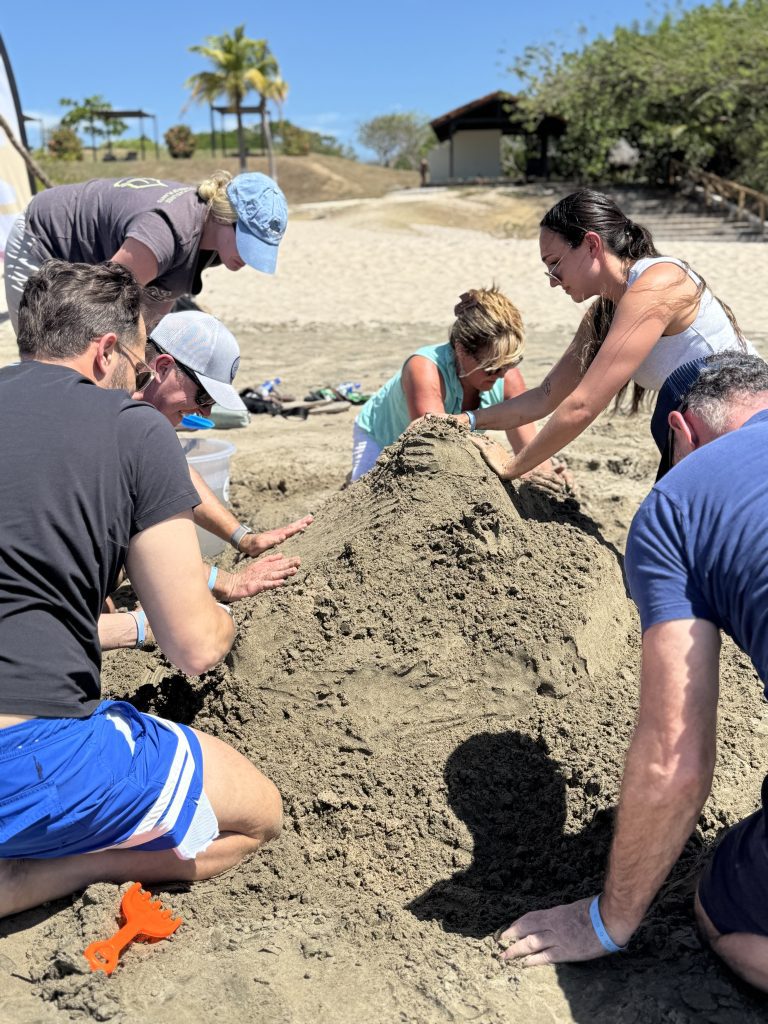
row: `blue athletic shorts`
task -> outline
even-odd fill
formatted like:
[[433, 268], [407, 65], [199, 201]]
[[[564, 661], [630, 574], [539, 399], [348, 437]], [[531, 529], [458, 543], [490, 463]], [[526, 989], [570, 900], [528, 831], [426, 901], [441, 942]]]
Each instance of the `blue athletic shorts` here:
[[768, 936], [768, 776], [762, 786], [762, 808], [730, 829], [718, 845], [699, 883], [699, 898], [707, 915], [721, 935], [740, 932]]
[[0, 730], [0, 858], [52, 858], [118, 848], [151, 851], [173, 849], [181, 859], [195, 859], [218, 835], [218, 822], [203, 789], [203, 763], [199, 741], [190, 728], [141, 713], [126, 702], [104, 701], [88, 719], [34, 719]]

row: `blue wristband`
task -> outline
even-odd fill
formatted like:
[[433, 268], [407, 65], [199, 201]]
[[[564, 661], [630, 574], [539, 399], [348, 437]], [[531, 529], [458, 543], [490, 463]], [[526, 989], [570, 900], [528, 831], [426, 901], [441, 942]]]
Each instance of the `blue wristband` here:
[[136, 622], [137, 628], [137, 637], [135, 647], [138, 648], [144, 644], [146, 636], [146, 628], [147, 620], [145, 612], [142, 610], [131, 611], [131, 614]]
[[218, 573], [218, 569], [216, 566], [212, 566], [210, 572], [207, 585], [209, 590], [213, 590], [216, 580]]
[[464, 412], [468, 419], [468, 423], [470, 431], [473, 432], [476, 430], [476, 415], [474, 411], [468, 410]]
[[607, 931], [600, 915], [599, 902], [599, 896], [596, 896], [590, 905], [589, 913], [592, 925], [597, 936], [604, 950], [610, 953], [615, 953], [623, 951], [628, 947], [617, 945], [611, 938]]

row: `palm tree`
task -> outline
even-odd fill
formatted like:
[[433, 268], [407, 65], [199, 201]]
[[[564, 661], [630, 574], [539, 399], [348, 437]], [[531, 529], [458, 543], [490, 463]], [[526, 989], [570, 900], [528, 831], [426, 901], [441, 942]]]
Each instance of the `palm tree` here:
[[255, 91], [259, 96], [259, 112], [261, 117], [262, 133], [267, 146], [270, 177], [277, 178], [267, 107], [270, 101], [279, 103], [287, 96], [288, 86], [280, 76], [278, 63], [265, 40], [250, 39], [244, 35], [244, 24], [235, 28], [234, 33], [207, 37], [205, 44], [189, 47], [190, 51], [206, 57], [214, 66], [214, 70], [203, 71], [191, 76], [184, 85], [192, 91], [191, 100], [212, 103], [223, 95], [236, 115], [240, 171], [247, 169], [247, 155], [242, 118], [243, 101], [248, 92]]

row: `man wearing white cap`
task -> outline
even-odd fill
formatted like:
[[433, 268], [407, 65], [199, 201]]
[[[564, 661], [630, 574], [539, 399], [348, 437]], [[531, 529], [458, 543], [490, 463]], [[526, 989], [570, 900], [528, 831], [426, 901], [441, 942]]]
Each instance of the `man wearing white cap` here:
[[[140, 375], [134, 397], [148, 402], [166, 417], [173, 426], [178, 426], [183, 416], [192, 413], [207, 414], [215, 402], [225, 409], [236, 411], [246, 408], [232, 384], [240, 362], [239, 347], [232, 333], [215, 317], [200, 311], [183, 311], [166, 315], [147, 337], [146, 361], [153, 376]], [[235, 549], [251, 557], [256, 557], [306, 528], [312, 521], [311, 514], [283, 527], [257, 534], [250, 526], [242, 525], [220, 501], [198, 473], [191, 469], [190, 473], [201, 500], [194, 512], [195, 524], [230, 543]], [[263, 561], [265, 580], [280, 581], [294, 573], [298, 560], [275, 555]]]

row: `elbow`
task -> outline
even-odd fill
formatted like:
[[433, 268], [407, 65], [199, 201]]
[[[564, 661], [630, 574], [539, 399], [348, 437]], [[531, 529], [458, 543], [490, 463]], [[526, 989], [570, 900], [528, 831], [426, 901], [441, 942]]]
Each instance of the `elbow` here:
[[235, 636], [234, 624], [228, 613], [221, 608], [216, 608], [217, 614], [227, 621], [216, 622], [216, 627], [197, 634], [193, 641], [188, 636], [185, 642], [173, 644], [174, 650], [163, 649], [166, 656], [185, 675], [198, 676], [212, 669], [224, 659], [231, 648]]
[[186, 675], [193, 676], [199, 676], [215, 667], [227, 653], [228, 649], [221, 652], [185, 652], [183, 657], [169, 658], [179, 670]]
[[599, 408], [595, 409], [592, 404], [577, 395], [571, 395], [560, 407], [560, 412], [574, 429], [580, 433], [590, 425], [603, 410]]

